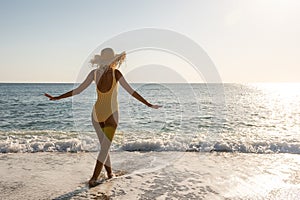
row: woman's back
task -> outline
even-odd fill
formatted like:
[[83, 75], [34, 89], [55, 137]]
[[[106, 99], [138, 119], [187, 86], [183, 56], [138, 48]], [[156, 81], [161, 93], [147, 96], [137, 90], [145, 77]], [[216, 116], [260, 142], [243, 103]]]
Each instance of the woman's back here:
[[98, 96], [97, 100], [94, 106], [93, 112], [93, 116], [95, 121], [102, 122], [104, 121], [115, 112], [118, 110], [117, 91], [117, 82], [115, 76], [115, 71], [114, 69], [110, 69], [108, 70], [102, 74], [97, 70], [94, 71], [94, 78], [96, 85], [97, 96]]
[[96, 84], [97, 88], [100, 92], [105, 93], [109, 91], [112, 87], [114, 85], [112, 85], [115, 78], [115, 70], [111, 68], [104, 72], [104, 73], [99, 71], [98, 69], [95, 69], [94, 74], [94, 80]]

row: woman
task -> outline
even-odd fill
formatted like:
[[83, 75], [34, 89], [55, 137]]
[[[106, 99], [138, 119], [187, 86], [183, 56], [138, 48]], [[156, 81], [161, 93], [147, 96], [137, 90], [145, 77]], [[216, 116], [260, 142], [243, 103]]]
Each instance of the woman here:
[[143, 103], [147, 106], [156, 109], [162, 106], [153, 105], [148, 102], [141, 96], [137, 92], [133, 90], [124, 78], [120, 71], [116, 68], [122, 64], [126, 56], [125, 52], [116, 55], [111, 48], [106, 48], [101, 51], [101, 55], [95, 55], [91, 61], [92, 65], [97, 64], [97, 69], [92, 70], [82, 84], [81, 84], [75, 89], [59, 96], [54, 97], [46, 93], [44, 94], [51, 100], [57, 100], [77, 95], [87, 88], [95, 80], [98, 98], [93, 108], [92, 115], [92, 122], [100, 142], [101, 147], [92, 178], [89, 181], [89, 186], [93, 187], [98, 184], [96, 181], [104, 165], [105, 169], [106, 169], [108, 178], [112, 178], [113, 176], [110, 159], [109, 150], [112, 141], [118, 124], [118, 108], [117, 93], [118, 89], [117, 86], [119, 82], [124, 89], [135, 98]]

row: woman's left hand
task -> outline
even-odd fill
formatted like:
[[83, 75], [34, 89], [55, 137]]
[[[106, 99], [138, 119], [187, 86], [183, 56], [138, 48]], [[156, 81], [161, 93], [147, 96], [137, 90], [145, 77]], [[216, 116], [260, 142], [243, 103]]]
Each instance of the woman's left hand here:
[[59, 98], [58, 97], [54, 97], [46, 93], [43, 95], [49, 98], [49, 100], [59, 100]]
[[163, 106], [160, 105], [152, 105], [149, 107], [156, 109], [157, 109]]

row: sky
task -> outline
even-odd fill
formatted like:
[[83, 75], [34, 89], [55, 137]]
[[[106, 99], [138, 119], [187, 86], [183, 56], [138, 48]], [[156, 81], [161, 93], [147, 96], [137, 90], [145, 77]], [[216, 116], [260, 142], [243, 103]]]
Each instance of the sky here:
[[[223, 82], [300, 82], [300, 1], [296, 0], [191, 0], [187, 1], [179, 0], [153, 0], [149, 1], [131, 0], [122, 1], [62, 0], [0, 0], [0, 82], [74, 82], [87, 58], [99, 45], [117, 35], [128, 31], [145, 28], [154, 28], [171, 30], [189, 38], [202, 47], [214, 64]], [[164, 78], [164, 73], [169, 74], [167, 69], [172, 70], [172, 66], [162, 66], [159, 76], [155, 76], [165, 57], [161, 56], [161, 60], [155, 63], [152, 70], [147, 70], [145, 66], [152, 67], [147, 62], [129, 76], [130, 80], [134, 82], [134, 77], [139, 77], [137, 81], [144, 81], [138, 76], [147, 72], [148, 81], [152, 81], [148, 77], [176, 82], [177, 78]], [[127, 56], [128, 66], [132, 63], [133, 57]], [[174, 58], [173, 63], [177, 62], [178, 68], [180, 62]], [[189, 74], [184, 78], [189, 79]]]

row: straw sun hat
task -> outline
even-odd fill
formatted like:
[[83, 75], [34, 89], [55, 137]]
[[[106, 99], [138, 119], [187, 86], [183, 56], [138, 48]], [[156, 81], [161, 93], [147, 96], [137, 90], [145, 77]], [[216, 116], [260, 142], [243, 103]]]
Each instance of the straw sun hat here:
[[124, 55], [125, 55], [125, 52], [123, 52], [120, 54], [115, 54], [112, 48], [106, 48], [102, 50], [101, 49], [101, 54], [96, 54], [93, 59], [90, 60], [90, 62], [93, 66], [95, 64], [101, 67], [102, 66], [108, 66], [115, 61], [119, 59]]

